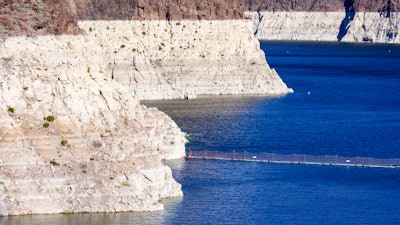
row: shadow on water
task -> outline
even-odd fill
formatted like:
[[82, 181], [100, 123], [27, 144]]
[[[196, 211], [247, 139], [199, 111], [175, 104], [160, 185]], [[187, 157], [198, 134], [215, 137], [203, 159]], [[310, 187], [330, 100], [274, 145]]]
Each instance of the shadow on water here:
[[338, 35], [337, 37], [338, 41], [341, 41], [347, 33], [350, 25], [350, 22], [354, 19], [356, 12], [355, 14], [354, 4], [354, 0], [345, 0], [344, 3], [344, 5], [346, 12], [345, 18], [342, 21], [340, 26]]

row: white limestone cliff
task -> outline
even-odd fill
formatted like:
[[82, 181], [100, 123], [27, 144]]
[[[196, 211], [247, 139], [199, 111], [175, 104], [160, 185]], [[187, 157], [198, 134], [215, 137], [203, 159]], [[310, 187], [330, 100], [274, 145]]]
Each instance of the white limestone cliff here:
[[84, 36], [43, 36], [32, 38], [20, 37], [7, 39], [0, 46], [0, 99], [1, 103], [0, 118], [0, 215], [83, 212], [150, 211], [163, 209], [158, 200], [166, 197], [183, 196], [180, 186], [173, 178], [170, 169], [162, 164], [161, 159], [184, 157], [184, 135], [172, 120], [165, 114], [157, 110], [139, 105], [139, 100], [133, 96], [129, 89], [108, 78], [104, 73], [106, 65], [103, 61], [103, 50]]
[[340, 40], [344, 42], [363, 42], [386, 43], [400, 43], [400, 34], [399, 30], [400, 18], [400, 13], [391, 13], [390, 15], [370, 12], [356, 12], [353, 18], [348, 15], [344, 12], [253, 12], [246, 12], [245, 17], [253, 21], [253, 30], [257, 39], [264, 40], [290, 40], [313, 41], [338, 41], [338, 36], [343, 35]]
[[201, 95], [239, 94], [270, 94], [279, 95], [293, 92], [284, 83], [273, 69], [269, 68], [259, 42], [254, 37], [251, 31], [251, 22], [239, 20], [207, 20], [203, 21], [105, 21], [101, 22], [89, 21], [82, 21], [78, 24], [87, 32], [87, 36], [105, 49], [109, 66], [105, 72], [113, 79], [133, 90], [136, 96], [141, 99], [164, 99], [194, 97]]
[[162, 164], [162, 159], [182, 158], [185, 154], [184, 145], [186, 141], [183, 133], [167, 115], [154, 108], [148, 108], [139, 104], [141, 99], [194, 97], [203, 94], [284, 94], [290, 91], [275, 72], [268, 67], [258, 42], [252, 35], [248, 24], [241, 21], [179, 21], [172, 22], [140, 21], [81, 22], [88, 34], [75, 36], [48, 36], [8, 38], [0, 42], [0, 131], [0, 215], [94, 212], [147, 211], [162, 210], [163, 206], [159, 202], [162, 198], [182, 196], [181, 186], [173, 179], [170, 168]]

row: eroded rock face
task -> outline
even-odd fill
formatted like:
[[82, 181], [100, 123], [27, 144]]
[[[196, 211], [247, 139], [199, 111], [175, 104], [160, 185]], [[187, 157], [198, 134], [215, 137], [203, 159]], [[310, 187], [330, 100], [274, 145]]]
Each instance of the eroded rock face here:
[[58, 0], [54, 1], [48, 0], [4, 0], [0, 2], [0, 37], [23, 35], [33, 36], [31, 35], [57, 34], [79, 34], [81, 31], [77, 25], [77, 17], [75, 3], [70, 0]]
[[225, 21], [173, 21], [119, 21], [93, 21], [80, 23], [87, 35], [69, 35], [8, 38], [0, 44], [0, 116], [0, 215], [11, 215], [44, 213], [144, 211], [161, 210], [163, 206], [158, 202], [161, 198], [182, 196], [180, 185], [172, 178], [171, 170], [162, 164], [161, 159], [182, 158], [185, 154], [184, 145], [186, 141], [183, 133], [167, 115], [154, 108], [147, 108], [139, 104], [140, 99], [194, 97], [201, 94], [284, 94], [291, 91], [267, 64], [258, 42], [251, 33], [249, 23], [241, 20]]
[[0, 140], [0, 215], [9, 215], [47, 213], [84, 212], [150, 211], [163, 209], [158, 200], [166, 197], [183, 196], [180, 186], [172, 177], [170, 169], [162, 164], [161, 158], [179, 158], [184, 156], [184, 135], [172, 120], [165, 114], [155, 109], [139, 105], [139, 101], [129, 89], [110, 79], [105, 73], [107, 66], [103, 49], [86, 36], [64, 36], [19, 37], [6, 39], [0, 46]]
[[244, 0], [223, 1], [219, 0], [182, 0], [178, 1], [174, 0], [159, 1], [153, 0], [139, 0], [117, 1], [80, 0], [77, 0], [79, 19], [90, 20], [107, 19], [118, 19], [127, 20], [131, 19], [138, 20], [197, 20], [208, 19], [206, 20], [225, 19], [241, 19], [245, 10]]
[[110, 78], [130, 88], [139, 99], [157, 99], [190, 98], [202, 95], [239, 94], [266, 94], [279, 95], [293, 92], [283, 82], [274, 70], [269, 67], [265, 60], [264, 54], [251, 31], [251, 23], [240, 20], [214, 20], [210, 21], [106, 21], [102, 22], [84, 21], [79, 23], [93, 41], [104, 48], [108, 66], [106, 72]]
[[353, 0], [328, 0], [330, 1], [319, 0], [315, 1], [311, 0], [283, 0], [275, 1], [253, 0], [245, 0], [246, 11], [267, 11], [271, 12], [284, 11], [288, 12], [292, 11], [303, 12], [338, 12], [343, 11], [347, 8], [352, 7], [355, 11], [360, 12], [375, 12], [388, 11], [395, 12], [400, 10], [400, 0], [379, 0], [375, 1]]
[[400, 43], [400, 13], [396, 12], [392, 12], [389, 16], [376, 12], [362, 12], [352, 13], [350, 18], [343, 12], [261, 12], [257, 13], [253, 12], [247, 12], [246, 16], [252, 19], [254, 23], [253, 27], [256, 38], [263, 40], [293, 40], [316, 41], [331, 41], [354, 42], [394, 43]]

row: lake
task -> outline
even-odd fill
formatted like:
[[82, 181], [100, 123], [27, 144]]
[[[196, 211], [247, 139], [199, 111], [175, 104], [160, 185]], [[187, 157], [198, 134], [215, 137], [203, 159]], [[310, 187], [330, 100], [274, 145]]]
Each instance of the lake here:
[[[271, 67], [276, 69], [282, 78], [296, 92], [285, 96], [220, 96], [211, 98], [144, 102], [149, 106], [155, 106], [172, 117], [188, 136], [189, 142], [186, 147], [191, 150], [245, 151], [257, 153], [266, 152], [290, 154], [333, 155], [353, 157], [400, 158], [400, 45], [297, 42], [262, 42], [261, 46]], [[213, 224], [400, 224], [400, 169], [303, 165], [287, 165], [283, 164], [181, 159], [166, 162], [173, 170], [174, 177], [181, 183], [184, 194], [183, 198], [165, 200], [165, 211], [154, 213], [129, 213], [32, 216], [1, 218], [0, 224]]]

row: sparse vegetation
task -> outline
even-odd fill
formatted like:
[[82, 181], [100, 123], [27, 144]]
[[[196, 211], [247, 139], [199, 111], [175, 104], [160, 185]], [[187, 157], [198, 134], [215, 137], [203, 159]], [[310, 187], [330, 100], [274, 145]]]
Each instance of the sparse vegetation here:
[[55, 121], [55, 117], [51, 115], [48, 116], [44, 119], [47, 120], [49, 122], [54, 122]]
[[10, 113], [14, 113], [15, 111], [16, 110], [12, 107], [8, 107], [7, 111]]
[[50, 164], [54, 166], [56, 166], [61, 165], [54, 159], [50, 161]]
[[42, 124], [44, 125], [43, 126], [44, 128], [48, 128], [50, 124], [48, 123], [50, 122], [46, 122]]
[[62, 147], [63, 145], [63, 147], [67, 146], [68, 142], [67, 140], [61, 140], [60, 143]]

